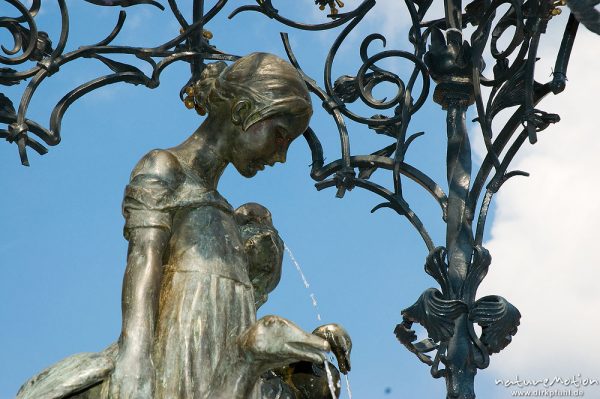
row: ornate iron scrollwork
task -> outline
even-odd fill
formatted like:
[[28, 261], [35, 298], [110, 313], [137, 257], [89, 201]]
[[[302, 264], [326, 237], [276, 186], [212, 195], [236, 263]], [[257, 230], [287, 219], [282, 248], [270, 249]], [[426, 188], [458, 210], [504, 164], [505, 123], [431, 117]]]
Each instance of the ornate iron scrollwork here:
[[[395, 329], [397, 339], [422, 361], [432, 367], [432, 376], [446, 378], [449, 397], [474, 398], [473, 379], [477, 369], [488, 367], [490, 355], [506, 347], [517, 330], [520, 318], [519, 310], [500, 296], [487, 296], [476, 300], [476, 292], [491, 263], [491, 256], [481, 245], [491, 198], [509, 178], [527, 173], [507, 170], [511, 161], [526, 140], [536, 143], [538, 133], [559, 120], [558, 115], [547, 113], [535, 107], [545, 95], [560, 92], [565, 88], [567, 64], [578, 23], [573, 15], [569, 18], [557, 56], [552, 80], [545, 83], [535, 81], [534, 72], [539, 40], [552, 17], [560, 13], [560, 3], [536, 0], [474, 0], [463, 9], [459, 1], [446, 3], [446, 18], [438, 20], [423, 21], [431, 1], [405, 1], [412, 23], [409, 35], [412, 51], [386, 49], [373, 55], [368, 54], [369, 45], [376, 39], [386, 45], [386, 38], [380, 34], [369, 35], [363, 40], [360, 50], [362, 65], [354, 76], [344, 74], [333, 81], [331, 71], [338, 48], [374, 4], [367, 0], [350, 13], [330, 15], [336, 25], [345, 23], [343, 30], [334, 42], [324, 65], [324, 88], [320, 88], [314, 80], [303, 73], [285, 35], [283, 40], [290, 59], [303, 75], [309, 87], [323, 102], [324, 109], [333, 116], [339, 130], [342, 149], [342, 158], [325, 165], [321, 147], [316, 134], [310, 129], [305, 135], [313, 155], [312, 177], [317, 181], [317, 189], [336, 186], [338, 198], [357, 186], [384, 197], [385, 202], [374, 208], [389, 207], [408, 219], [418, 231], [430, 252], [424, 269], [440, 284], [441, 291], [432, 288], [425, 291], [416, 303], [402, 312], [403, 320]], [[428, 96], [431, 79], [436, 83], [433, 97], [448, 113], [448, 183], [450, 195], [445, 194], [440, 185], [404, 160], [409, 144], [423, 132], [408, 135], [412, 115], [420, 108]], [[428, 232], [403, 196], [402, 176], [407, 177], [425, 188], [439, 203], [447, 227], [446, 246], [436, 247]], [[345, 118], [365, 125], [376, 133], [390, 137], [395, 142], [371, 154], [352, 156]], [[465, 122], [466, 108], [475, 104], [487, 154], [471, 185], [471, 152]], [[377, 62], [390, 57], [401, 57], [413, 63], [414, 69], [408, 80], [378, 66]], [[280, 16], [270, 1], [260, 1], [258, 6], [243, 8], [260, 12], [291, 27], [312, 30], [323, 28], [290, 21]], [[393, 110], [393, 114], [365, 116], [354, 114], [348, 107], [359, 100], [374, 110]], [[392, 190], [368, 180], [378, 167], [392, 171]], [[379, 100], [372, 95], [373, 87], [385, 81], [396, 86], [397, 93], [389, 99]], [[500, 132], [493, 132], [492, 122], [499, 112], [517, 106]], [[428, 338], [419, 342], [411, 327], [414, 322], [422, 324], [428, 332]], [[484, 51], [489, 48], [494, 63], [491, 77], [485, 73]], [[499, 49], [499, 41], [511, 28], [513, 32], [505, 49]], [[461, 30], [469, 24], [476, 28], [468, 41]], [[413, 95], [419, 74], [424, 82], [419, 96]], [[480, 337], [475, 333], [474, 322], [483, 328]], [[491, 88], [485, 101], [482, 88]], [[509, 8], [499, 16], [500, 6]], [[478, 204], [480, 211], [473, 227]], [[427, 353], [436, 350], [433, 360]], [[482, 199], [481, 192], [485, 185], [486, 191]]]
[[[35, 20], [42, 0], [35, 0], [29, 10], [19, 0], [6, 0], [21, 16], [3, 18], [0, 22], [0, 28], [6, 29], [12, 36], [14, 43], [12, 49], [1, 48], [7, 56], [0, 56], [0, 63], [12, 66], [35, 63], [31, 68], [19, 71], [12, 68], [1, 68], [0, 73], [0, 85], [14, 85], [29, 80], [16, 112], [10, 99], [3, 95], [2, 101], [8, 105], [0, 115], [0, 122], [7, 125], [7, 129], [0, 129], [0, 137], [17, 144], [21, 160], [24, 165], [29, 165], [26, 148], [30, 147], [42, 155], [48, 150], [31, 135], [36, 136], [49, 146], [57, 145], [61, 139], [60, 131], [63, 116], [71, 104], [86, 94], [98, 88], [119, 82], [155, 88], [160, 84], [160, 76], [163, 70], [175, 61], [184, 61], [191, 64], [192, 74], [190, 81], [197, 79], [203, 67], [204, 60], [233, 60], [238, 57], [221, 51], [209, 43], [210, 37], [203, 28], [226, 4], [228, 0], [220, 0], [208, 12], [195, 15], [192, 23], [188, 23], [179, 12], [176, 1], [169, 1], [169, 7], [181, 25], [181, 33], [165, 43], [154, 47], [130, 47], [111, 44], [121, 31], [126, 21], [126, 11], [121, 10], [114, 29], [98, 43], [82, 46], [70, 52], [64, 52], [69, 38], [69, 20], [68, 7], [65, 0], [58, 0], [62, 21], [62, 31], [55, 46], [46, 32], [38, 30]], [[111, 72], [79, 86], [68, 93], [58, 102], [51, 115], [49, 128], [27, 118], [29, 104], [36, 91], [43, 81], [59, 71], [62, 66], [82, 58], [93, 58], [104, 64]], [[165, 11], [164, 5], [152, 0], [85, 0], [98, 6], [125, 7], [141, 5], [152, 6]], [[152, 73], [148, 75], [133, 65], [115, 61], [110, 56], [124, 54], [145, 62], [151, 67]], [[195, 9], [203, 9], [203, 1], [194, 0]]]

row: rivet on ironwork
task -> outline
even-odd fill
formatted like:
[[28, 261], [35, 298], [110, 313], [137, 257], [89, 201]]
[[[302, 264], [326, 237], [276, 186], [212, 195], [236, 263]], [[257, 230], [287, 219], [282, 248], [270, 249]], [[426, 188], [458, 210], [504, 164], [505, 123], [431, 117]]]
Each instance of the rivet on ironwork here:
[[48, 74], [48, 76], [50, 76], [59, 71], [59, 66], [55, 59], [49, 58], [45, 58], [37, 63], [37, 65], [41, 68], [46, 70]]

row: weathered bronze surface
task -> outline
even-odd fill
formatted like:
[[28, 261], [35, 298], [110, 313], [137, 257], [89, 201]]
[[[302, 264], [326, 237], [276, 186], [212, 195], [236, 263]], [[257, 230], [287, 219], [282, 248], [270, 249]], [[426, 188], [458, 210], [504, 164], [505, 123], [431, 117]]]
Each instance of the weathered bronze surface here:
[[257, 321], [255, 312], [280, 281], [283, 243], [272, 223], [270, 211], [258, 204], [248, 203], [235, 210], [217, 191], [218, 180], [228, 164], [232, 164], [243, 176], [252, 177], [266, 166], [285, 161], [289, 144], [306, 130], [313, 110], [306, 86], [294, 67], [274, 55], [256, 52], [228, 66], [224, 62], [208, 65], [193, 90], [194, 101], [208, 113], [206, 120], [186, 141], [173, 148], [152, 151], [142, 158], [132, 172], [123, 203], [125, 222], [124, 234], [129, 244], [122, 299], [123, 322], [120, 340], [102, 353], [75, 355], [49, 368], [25, 384], [18, 395], [19, 399], [41, 398], [180, 399], [198, 398], [225, 399], [268, 398], [261, 392], [259, 378], [270, 370], [301, 361], [322, 365], [332, 345], [343, 372], [349, 371], [350, 338], [338, 325], [323, 326], [310, 335], [288, 320], [269, 315]]

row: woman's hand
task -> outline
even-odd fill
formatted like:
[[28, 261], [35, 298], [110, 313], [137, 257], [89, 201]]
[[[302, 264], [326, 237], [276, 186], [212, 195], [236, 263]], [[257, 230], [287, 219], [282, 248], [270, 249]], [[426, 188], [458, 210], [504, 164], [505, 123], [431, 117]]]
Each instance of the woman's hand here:
[[109, 387], [109, 399], [149, 399], [153, 397], [154, 379], [154, 369], [150, 355], [144, 355], [118, 354], [116, 361], [115, 368], [112, 374]]

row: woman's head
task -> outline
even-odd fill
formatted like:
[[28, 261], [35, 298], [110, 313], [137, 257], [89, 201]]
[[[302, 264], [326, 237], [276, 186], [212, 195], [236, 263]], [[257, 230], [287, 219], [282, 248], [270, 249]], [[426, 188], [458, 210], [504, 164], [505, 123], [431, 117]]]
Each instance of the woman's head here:
[[208, 112], [209, 117], [224, 123], [231, 123], [239, 128], [240, 133], [232, 138], [231, 153], [227, 160], [233, 163], [242, 175], [250, 177], [263, 168], [276, 162], [284, 162], [289, 143], [306, 130], [312, 111], [310, 97], [305, 83], [297, 71], [291, 64], [272, 54], [260, 53], [253, 53], [238, 60], [228, 67], [223, 61], [208, 65], [202, 74], [201, 80], [196, 83], [191, 91], [197, 110]]
[[[233, 111], [237, 104], [237, 108], [242, 108], [243, 118], [236, 120], [245, 131], [253, 124], [272, 116], [283, 114], [304, 115], [309, 118], [312, 113], [312, 105], [306, 85], [295, 68], [284, 60], [274, 55], [266, 53], [253, 53], [239, 59], [229, 66], [222, 62], [213, 63], [206, 66], [199, 81], [193, 87], [194, 100], [199, 109], [209, 113], [215, 113], [224, 106]], [[236, 113], [232, 111], [232, 117], [236, 118]]]

